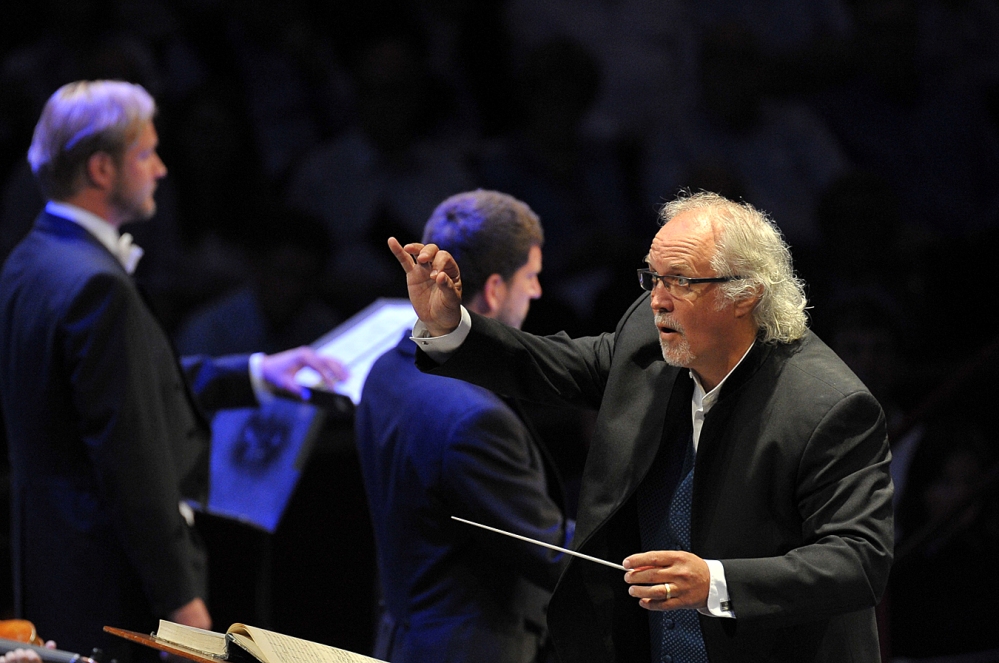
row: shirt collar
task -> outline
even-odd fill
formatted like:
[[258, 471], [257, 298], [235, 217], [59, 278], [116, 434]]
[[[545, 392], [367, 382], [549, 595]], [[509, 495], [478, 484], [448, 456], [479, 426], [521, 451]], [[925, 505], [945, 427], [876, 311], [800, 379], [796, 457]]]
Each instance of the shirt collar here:
[[116, 257], [128, 274], [132, 274], [144, 253], [143, 249], [132, 242], [132, 236], [128, 233], [120, 234], [117, 228], [102, 218], [80, 207], [63, 202], [49, 201], [46, 205], [46, 212], [67, 219], [82, 227], [92, 235]]
[[716, 402], [720, 394], [722, 386], [749, 354], [756, 342], [753, 342], [747, 349], [739, 361], [711, 391], [706, 393], [699, 378], [692, 369], [689, 373], [694, 383], [694, 389], [692, 397], [692, 404], [695, 409], [702, 409], [705, 414]]
[[113, 255], [118, 256], [118, 241], [120, 235], [118, 229], [100, 217], [80, 207], [67, 203], [55, 201], [48, 201], [45, 210], [49, 213], [69, 220], [79, 225], [88, 231], [106, 247]]

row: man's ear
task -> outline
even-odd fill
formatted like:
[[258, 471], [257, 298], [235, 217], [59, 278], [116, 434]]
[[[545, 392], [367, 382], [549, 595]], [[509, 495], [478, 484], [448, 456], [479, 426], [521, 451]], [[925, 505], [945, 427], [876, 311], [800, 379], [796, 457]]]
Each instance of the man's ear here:
[[486, 310], [482, 314], [488, 317], [495, 315], [502, 307], [507, 297], [508, 288], [503, 278], [497, 273], [493, 273], [487, 279], [480, 294], [483, 306]]
[[734, 310], [737, 317], [743, 317], [751, 315], [753, 311], [761, 299], [762, 293], [762, 286], [757, 285], [754, 293], [745, 295], [742, 299], [738, 300], [734, 303]]
[[117, 165], [111, 155], [106, 152], [98, 151], [92, 154], [88, 159], [86, 163], [86, 169], [87, 185], [103, 190], [111, 190], [117, 173]]

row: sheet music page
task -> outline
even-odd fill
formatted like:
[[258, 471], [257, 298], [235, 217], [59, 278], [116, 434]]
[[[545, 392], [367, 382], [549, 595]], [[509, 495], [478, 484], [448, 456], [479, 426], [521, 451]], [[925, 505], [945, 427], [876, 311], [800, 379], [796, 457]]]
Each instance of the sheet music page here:
[[251, 639], [253, 644], [257, 645], [262, 655], [261, 660], [267, 663], [385, 663], [379, 660], [344, 650], [254, 627], [240, 624], [230, 628], [229, 633], [233, 635], [234, 639], [243, 638]]
[[[396, 345], [404, 332], [415, 324], [417, 317], [408, 299], [382, 298], [376, 301], [317, 341], [313, 346], [320, 355], [331, 357], [340, 361], [349, 373], [348, 379], [337, 385], [335, 391], [350, 398], [355, 404], [359, 402], [363, 383], [374, 361], [382, 354]], [[296, 382], [310, 388], [322, 383], [319, 375], [310, 368], [304, 368], [296, 374]]]

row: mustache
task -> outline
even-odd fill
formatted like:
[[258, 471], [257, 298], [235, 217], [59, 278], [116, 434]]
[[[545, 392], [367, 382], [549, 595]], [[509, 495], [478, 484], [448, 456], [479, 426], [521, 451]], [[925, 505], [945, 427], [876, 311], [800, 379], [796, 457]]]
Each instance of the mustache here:
[[675, 320], [672, 316], [667, 313], [659, 312], [656, 313], [654, 318], [657, 328], [661, 328], [666, 327], [674, 330], [680, 333], [684, 333], [685, 331], [680, 323]]

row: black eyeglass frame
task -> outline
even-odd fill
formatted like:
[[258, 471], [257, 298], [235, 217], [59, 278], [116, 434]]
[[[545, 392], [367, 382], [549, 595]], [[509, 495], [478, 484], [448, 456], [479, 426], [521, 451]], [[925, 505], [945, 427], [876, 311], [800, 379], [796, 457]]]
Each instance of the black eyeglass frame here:
[[[643, 290], [650, 291], [654, 290], [657, 281], [661, 282], [666, 289], [670, 291], [671, 286], [667, 284], [666, 279], [672, 280], [674, 285], [680, 288], [688, 288], [692, 285], [703, 283], [719, 283], [728, 282], [744, 278], [739, 276], [701, 277], [689, 277], [677, 275], [661, 275], [656, 273], [649, 269], [637, 269], [637, 274], [639, 283]], [[651, 279], [651, 287], [647, 287], [644, 275], [648, 275]]]

